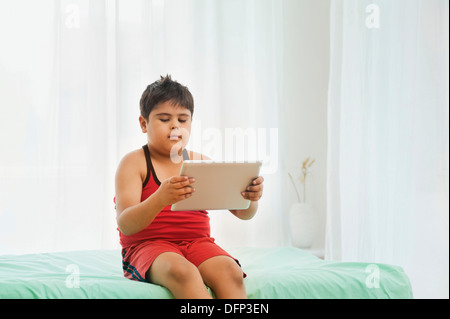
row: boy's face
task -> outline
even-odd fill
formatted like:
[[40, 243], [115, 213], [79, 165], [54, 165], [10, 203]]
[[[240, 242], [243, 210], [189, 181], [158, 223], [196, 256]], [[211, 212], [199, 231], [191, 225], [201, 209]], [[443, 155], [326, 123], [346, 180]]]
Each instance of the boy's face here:
[[180, 152], [188, 143], [191, 130], [191, 125], [192, 119], [191, 112], [182, 106], [174, 105], [171, 100], [160, 104], [151, 111], [148, 120], [141, 116], [139, 119], [142, 131], [142, 132], [147, 134], [149, 144], [157, 151], [163, 154], [170, 154], [171, 150], [177, 143], [181, 143]]

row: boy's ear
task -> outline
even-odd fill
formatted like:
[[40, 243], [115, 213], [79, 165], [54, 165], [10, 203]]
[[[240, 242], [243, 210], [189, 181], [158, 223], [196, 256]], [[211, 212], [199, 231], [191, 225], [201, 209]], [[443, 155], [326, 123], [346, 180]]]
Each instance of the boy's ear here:
[[142, 132], [145, 133], [147, 133], [147, 120], [141, 115], [139, 118], [139, 120]]

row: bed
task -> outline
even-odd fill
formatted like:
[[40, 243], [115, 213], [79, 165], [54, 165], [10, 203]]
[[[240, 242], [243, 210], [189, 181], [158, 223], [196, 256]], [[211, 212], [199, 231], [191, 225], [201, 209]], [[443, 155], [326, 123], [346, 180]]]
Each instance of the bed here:
[[[279, 247], [277, 248], [239, 248], [229, 249], [230, 253], [238, 258], [247, 276], [245, 283], [249, 299], [362, 299], [408, 299], [413, 297], [409, 279], [401, 268], [395, 265], [325, 261], [305, 251], [292, 247]], [[173, 297], [167, 289], [157, 285], [129, 280], [123, 277], [120, 250], [94, 250], [36, 254], [0, 256], [0, 299], [15, 299], [19, 298], [34, 299], [77, 299], [81, 298], [96, 299], [169, 299]]]

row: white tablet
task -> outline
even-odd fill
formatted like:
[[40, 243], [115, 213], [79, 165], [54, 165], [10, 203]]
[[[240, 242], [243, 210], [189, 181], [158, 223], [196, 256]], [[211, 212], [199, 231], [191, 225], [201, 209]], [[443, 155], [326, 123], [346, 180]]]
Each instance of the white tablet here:
[[188, 160], [183, 162], [182, 167], [180, 172], [180, 176], [186, 176], [195, 178], [195, 183], [192, 184], [195, 190], [191, 197], [173, 204], [171, 208], [172, 211], [207, 210], [219, 210], [246, 209], [250, 206], [250, 201], [243, 198], [241, 194], [251, 183], [254, 179], [258, 177], [262, 162], [226, 162], [208, 161]]

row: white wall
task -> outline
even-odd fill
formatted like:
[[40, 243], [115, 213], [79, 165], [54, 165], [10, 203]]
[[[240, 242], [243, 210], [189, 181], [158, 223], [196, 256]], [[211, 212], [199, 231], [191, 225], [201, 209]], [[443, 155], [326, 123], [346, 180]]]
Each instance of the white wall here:
[[[326, 194], [327, 124], [327, 97], [329, 73], [329, 20], [330, 0], [284, 0], [284, 48], [284, 86], [283, 96], [285, 111], [285, 122], [289, 129], [287, 154], [284, 154], [284, 163], [289, 171], [299, 171], [303, 161], [308, 157], [314, 158], [316, 161], [313, 167], [312, 175], [308, 185], [312, 192], [308, 195], [315, 210], [319, 216], [320, 226], [312, 248], [319, 249], [324, 248], [325, 240]], [[288, 199], [289, 205], [295, 202], [297, 197], [293, 188], [289, 185]]]

